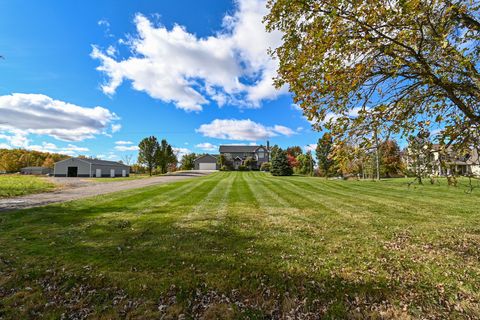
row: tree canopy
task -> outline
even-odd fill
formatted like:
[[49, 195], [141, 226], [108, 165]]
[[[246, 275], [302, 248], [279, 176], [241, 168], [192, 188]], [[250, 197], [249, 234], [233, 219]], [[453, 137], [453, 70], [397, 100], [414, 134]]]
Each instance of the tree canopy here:
[[288, 84], [296, 102], [317, 128], [327, 127], [335, 137], [350, 135], [367, 135], [378, 128], [407, 137], [414, 136], [417, 131], [436, 126], [441, 129], [439, 139], [444, 143], [466, 146], [477, 138], [480, 124], [480, 83], [478, 42], [480, 38], [480, 1], [424, 0], [379, 1], [357, 0], [268, 0], [269, 13], [265, 18], [268, 30], [280, 30], [283, 34], [283, 43], [277, 48], [273, 48], [272, 55], [279, 59], [277, 86]]
[[145, 138], [138, 144], [139, 150], [138, 159], [138, 163], [146, 166], [151, 177], [152, 172], [155, 167], [157, 163], [158, 156], [159, 144], [157, 138], [153, 136]]

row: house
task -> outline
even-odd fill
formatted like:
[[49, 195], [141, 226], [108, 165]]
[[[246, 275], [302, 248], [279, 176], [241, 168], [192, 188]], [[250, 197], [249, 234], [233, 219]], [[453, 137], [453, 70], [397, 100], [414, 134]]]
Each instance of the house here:
[[270, 159], [269, 142], [267, 142], [267, 146], [257, 145], [250, 146], [244, 145], [221, 145], [219, 148], [220, 155], [212, 155], [208, 154], [198, 157], [194, 162], [195, 170], [219, 170], [219, 157], [224, 155], [225, 161], [225, 166], [230, 169], [238, 170], [241, 165], [247, 166], [251, 169], [255, 170], [259, 169], [264, 162], [269, 162]]
[[[422, 162], [421, 166], [426, 173], [435, 175], [446, 176], [454, 174], [457, 175], [471, 175], [480, 176], [480, 158], [478, 150], [473, 149], [461, 154], [455, 150], [451, 145], [444, 152], [439, 144], [433, 144], [429, 152], [422, 155]], [[403, 153], [403, 157], [407, 165], [407, 169], [413, 169], [414, 163], [408, 149]]]
[[54, 171], [50, 168], [44, 167], [23, 167], [25, 168], [21, 168], [20, 173], [26, 175], [43, 175], [50, 174]]
[[217, 170], [219, 169], [218, 160], [218, 155], [213, 155], [207, 154], [197, 157], [194, 161], [194, 169], [197, 170]]
[[457, 152], [450, 146], [442, 153], [440, 144], [435, 144], [432, 146], [433, 166], [433, 173], [439, 175], [449, 175], [453, 174], [462, 175], [473, 175], [480, 176], [480, 157], [477, 149], [472, 149], [462, 154]]
[[237, 170], [240, 165], [247, 165], [250, 161], [250, 169], [260, 169], [261, 165], [266, 162], [270, 161], [269, 148], [269, 141], [266, 146], [259, 145], [261, 146], [231, 145], [221, 145], [219, 149], [220, 155], [223, 155], [225, 158], [227, 167]]
[[128, 177], [130, 172], [130, 167], [121, 163], [117, 162], [94, 159], [82, 158], [72, 158], [64, 160], [55, 163], [54, 174], [55, 177]]

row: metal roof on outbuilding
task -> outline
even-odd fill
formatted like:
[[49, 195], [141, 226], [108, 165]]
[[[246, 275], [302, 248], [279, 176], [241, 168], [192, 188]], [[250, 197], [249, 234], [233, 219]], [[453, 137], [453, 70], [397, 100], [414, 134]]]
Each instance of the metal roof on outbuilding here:
[[71, 158], [64, 160], [58, 162], [61, 162], [75, 159], [76, 160], [82, 161], [91, 164], [96, 165], [115, 166], [119, 166], [130, 167], [127, 165], [123, 164], [119, 162], [102, 160], [97, 159], [83, 158]]

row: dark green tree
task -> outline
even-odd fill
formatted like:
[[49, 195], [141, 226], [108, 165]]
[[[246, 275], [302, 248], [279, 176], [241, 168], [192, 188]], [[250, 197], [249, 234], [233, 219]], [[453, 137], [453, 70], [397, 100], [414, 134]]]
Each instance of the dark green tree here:
[[159, 147], [157, 155], [157, 165], [159, 169], [162, 174], [166, 173], [168, 170], [169, 165], [174, 164], [178, 161], [171, 145], [164, 139], [162, 139], [162, 140]]
[[272, 160], [271, 165], [271, 171], [272, 175], [277, 176], [289, 176], [293, 174], [293, 170], [288, 161], [287, 154], [285, 151], [280, 148], [279, 147], [275, 154], [275, 156]]
[[157, 164], [159, 145], [157, 138], [153, 136], [145, 138], [138, 144], [139, 150], [138, 159], [138, 163], [146, 166], [151, 177], [153, 169]]
[[316, 155], [318, 163], [319, 168], [322, 174], [327, 178], [332, 173], [334, 165], [334, 160], [332, 159], [333, 145], [333, 139], [330, 133], [327, 132], [319, 139], [317, 144], [316, 151]]

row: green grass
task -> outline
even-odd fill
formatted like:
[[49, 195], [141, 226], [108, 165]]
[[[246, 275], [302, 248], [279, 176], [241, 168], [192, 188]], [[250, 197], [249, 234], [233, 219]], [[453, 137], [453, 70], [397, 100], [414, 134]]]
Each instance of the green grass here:
[[205, 177], [97, 197], [90, 199], [0, 215], [0, 319], [32, 318], [58, 318], [63, 314], [88, 315], [92, 318], [178, 318], [182, 314], [188, 318], [220, 318], [259, 319], [280, 318], [315, 319], [321, 316], [328, 319], [351, 318], [480, 318], [480, 191], [467, 195], [464, 188], [450, 188], [445, 185], [427, 185], [408, 189], [404, 179], [378, 182], [366, 181], [327, 181], [321, 178], [297, 177], [273, 177], [265, 173], [251, 172], [221, 172]]
[[55, 188], [55, 184], [52, 183], [41, 177], [24, 175], [0, 175], [0, 198], [10, 197], [50, 191]]

